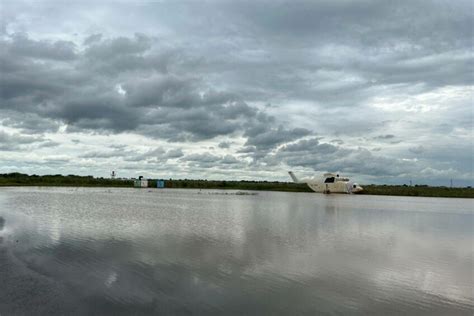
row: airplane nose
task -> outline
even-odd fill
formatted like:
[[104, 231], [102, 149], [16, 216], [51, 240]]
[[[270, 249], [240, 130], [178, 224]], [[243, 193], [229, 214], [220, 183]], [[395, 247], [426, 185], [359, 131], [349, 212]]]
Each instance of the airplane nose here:
[[359, 185], [356, 183], [354, 183], [353, 186], [352, 191], [353, 193], [357, 193], [363, 191], [363, 188]]

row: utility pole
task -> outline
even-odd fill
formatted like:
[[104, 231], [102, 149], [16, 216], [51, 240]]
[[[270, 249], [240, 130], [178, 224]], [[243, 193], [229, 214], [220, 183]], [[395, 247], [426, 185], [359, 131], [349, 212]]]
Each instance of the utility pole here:
[[450, 186], [452, 189], [453, 185], [453, 179], [450, 179]]

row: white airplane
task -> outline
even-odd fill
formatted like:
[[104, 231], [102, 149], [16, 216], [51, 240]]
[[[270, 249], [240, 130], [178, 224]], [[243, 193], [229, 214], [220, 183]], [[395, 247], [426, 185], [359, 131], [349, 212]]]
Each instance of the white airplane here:
[[292, 171], [289, 171], [289, 175], [295, 183], [306, 183], [314, 192], [330, 194], [328, 193], [344, 193], [349, 194], [361, 192], [364, 189], [356, 183], [351, 182], [348, 178], [343, 177], [339, 177], [339, 174], [329, 173], [325, 173], [321, 179], [308, 178], [299, 180], [293, 173]]

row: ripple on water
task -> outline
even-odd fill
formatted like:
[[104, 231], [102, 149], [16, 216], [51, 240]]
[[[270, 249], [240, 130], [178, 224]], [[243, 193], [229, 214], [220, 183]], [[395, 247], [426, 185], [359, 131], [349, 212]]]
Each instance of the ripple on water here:
[[[140, 314], [193, 312], [198, 313], [299, 314], [472, 314], [474, 303], [472, 288], [473, 251], [472, 246], [474, 213], [468, 211], [471, 202], [457, 199], [407, 199], [402, 197], [336, 196], [262, 192], [258, 196], [214, 195], [199, 194], [195, 191], [171, 190], [152, 192], [122, 189], [39, 189], [20, 188], [0, 191], [0, 247], [14, 254], [20, 264], [9, 264], [8, 277], [5, 268], [9, 259], [0, 252], [0, 280], [10, 282], [9, 292], [0, 288], [0, 294], [18, 296], [16, 303], [0, 304], [0, 311], [14, 311], [18, 314], [33, 313], [22, 294], [37, 293], [48, 287], [57, 297], [54, 304], [61, 304], [61, 298], [76, 310], [101, 314], [132, 313]], [[50, 304], [48, 299], [30, 294], [30, 302], [42, 301]], [[45, 307], [54, 312], [53, 305]]]

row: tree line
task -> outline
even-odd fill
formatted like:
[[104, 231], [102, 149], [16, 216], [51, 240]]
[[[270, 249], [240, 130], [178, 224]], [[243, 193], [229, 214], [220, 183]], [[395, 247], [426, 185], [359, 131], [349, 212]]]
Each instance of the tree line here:
[[[134, 179], [114, 179], [89, 176], [67, 175], [55, 174], [57, 175], [30, 175], [29, 174], [15, 173], [0, 174], [0, 186], [57, 186], [112, 187], [134, 187]], [[289, 182], [267, 181], [248, 181], [244, 180], [238, 181], [214, 180], [172, 179], [165, 180], [165, 188], [213, 189], [248, 190], [283, 191], [292, 192], [312, 192], [306, 184], [300, 184]], [[433, 187], [425, 185], [408, 186], [406, 185], [361, 185], [365, 188], [362, 194], [379, 195], [415, 196], [438, 197], [451, 197], [474, 198], [474, 189], [470, 187], [461, 188], [439, 187]], [[148, 179], [148, 188], [156, 188], [158, 183], [156, 179]]]

